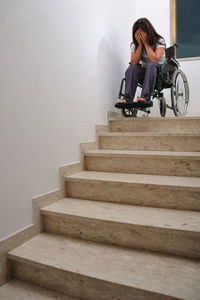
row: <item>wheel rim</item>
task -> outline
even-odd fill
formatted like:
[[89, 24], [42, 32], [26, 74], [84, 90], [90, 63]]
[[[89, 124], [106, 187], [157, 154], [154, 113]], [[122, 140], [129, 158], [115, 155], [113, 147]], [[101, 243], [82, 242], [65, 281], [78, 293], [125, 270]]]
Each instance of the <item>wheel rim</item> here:
[[189, 100], [189, 91], [186, 77], [183, 72], [179, 70], [175, 75], [174, 77], [173, 84], [172, 98], [173, 102], [172, 104], [174, 111], [175, 115], [179, 116], [183, 116], [186, 115], [187, 111], [188, 104]]
[[122, 115], [125, 117], [136, 117], [138, 110], [135, 108], [128, 109], [124, 108], [122, 108], [121, 111], [122, 111]]

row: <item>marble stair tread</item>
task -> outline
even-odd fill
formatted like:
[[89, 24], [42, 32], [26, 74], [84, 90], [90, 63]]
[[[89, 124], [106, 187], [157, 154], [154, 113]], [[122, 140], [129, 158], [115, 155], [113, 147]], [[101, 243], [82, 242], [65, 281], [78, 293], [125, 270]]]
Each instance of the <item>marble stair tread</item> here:
[[[40, 264], [44, 270], [45, 267], [52, 272], [59, 269], [63, 272], [78, 273], [79, 278], [96, 279], [101, 285], [104, 281], [117, 287], [121, 286], [130, 290], [130, 288], [145, 291], [152, 293], [150, 299], [169, 299], [161, 296], [162, 295], [178, 299], [189, 299], [191, 300], [200, 299], [200, 288], [199, 284], [200, 272], [200, 262], [195, 260], [148, 252], [141, 251], [125, 248], [86, 241], [61, 236], [52, 234], [42, 233], [13, 250], [8, 255], [9, 259], [21, 263], [29, 264], [31, 268], [37, 268]], [[83, 283], [79, 288], [84, 289], [84, 280]], [[104, 295], [107, 292], [104, 288]], [[127, 297], [124, 299], [132, 299]], [[148, 299], [143, 297], [140, 299]], [[103, 297], [100, 299], [107, 299]]]
[[112, 137], [119, 136], [128, 136], [132, 137], [137, 136], [146, 136], [150, 137], [161, 136], [172, 136], [177, 137], [181, 136], [190, 137], [200, 137], [200, 132], [157, 132], [151, 131], [153, 132], [147, 132], [139, 131], [137, 132], [102, 132], [98, 135], [101, 136], [108, 136]]
[[174, 117], [164, 117], [166, 118], [160, 117], [154, 117], [150, 116], [147, 118], [130, 118], [124, 119], [124, 118], [120, 116], [120, 118], [113, 118], [115, 117], [109, 118], [109, 121], [125, 121], [123, 120], [130, 122], [140, 122], [140, 120], [142, 120], [141, 122], [147, 121], [148, 122], [153, 120], [157, 120], [163, 122], [166, 120], [169, 121], [177, 120], [180, 121], [184, 120], [188, 121], [189, 120], [200, 121], [200, 117], [196, 116], [184, 117], [179, 118], [181, 117], [172, 116]]
[[184, 131], [188, 132], [192, 131], [193, 132], [200, 132], [200, 119], [199, 117], [189, 118], [188, 117], [182, 118], [178, 117], [178, 118], [173, 117], [169, 118], [160, 118], [153, 117], [149, 118], [135, 118], [113, 119], [109, 120], [109, 125], [110, 131], [115, 132], [126, 132], [143, 131], [148, 132], [153, 131], [160, 132], [164, 131], [164, 132], [168, 131], [179, 132], [184, 132]]
[[35, 300], [56, 300], [54, 299], [61, 300], [80, 300], [77, 298], [75, 298], [46, 288], [43, 288], [33, 284], [19, 280], [13, 279], [6, 284], [1, 287], [0, 288], [0, 299], [3, 300], [26, 300], [30, 299]]
[[180, 159], [184, 158], [191, 159], [195, 159], [199, 160], [200, 158], [200, 152], [187, 152], [167, 151], [162, 151], [142, 150], [106, 150], [98, 149], [96, 150], [91, 150], [84, 152], [84, 155], [89, 156], [97, 156], [95, 155], [104, 156], [109, 156], [116, 157], [124, 155], [128, 157], [136, 156], [139, 157], [145, 157], [156, 158], [160, 157], [169, 158], [175, 158]]
[[85, 180], [114, 182], [134, 184], [158, 185], [163, 186], [168, 186], [176, 188], [176, 187], [185, 189], [190, 188], [199, 190], [200, 188], [200, 178], [198, 177], [193, 177], [171, 176], [156, 175], [136, 174], [118, 173], [108, 172], [83, 171], [65, 177], [66, 180], [73, 181], [80, 181]]
[[187, 231], [200, 232], [200, 212], [189, 211], [172, 209], [156, 208], [141, 206], [129, 205], [95, 201], [79, 199], [70, 198], [66, 198], [45, 207], [41, 209], [41, 213], [45, 215], [61, 215], [59, 216], [71, 215], [86, 218], [102, 220], [119, 223], [124, 223], [151, 227], [155, 227], [179, 230]]

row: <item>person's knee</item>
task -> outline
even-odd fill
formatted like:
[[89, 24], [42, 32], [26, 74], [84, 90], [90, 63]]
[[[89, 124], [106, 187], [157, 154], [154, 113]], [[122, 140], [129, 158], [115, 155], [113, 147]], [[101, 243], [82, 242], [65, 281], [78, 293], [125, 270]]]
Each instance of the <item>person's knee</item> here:
[[135, 70], [139, 70], [141, 67], [139, 64], [135, 65], [134, 64], [130, 65], [131, 68]]
[[130, 65], [128, 69], [129, 71], [134, 73], [137, 72], [135, 73], [139, 72], [141, 67], [139, 66], [141, 65]]
[[150, 62], [148, 65], [148, 69], [157, 68], [159, 67], [159, 64], [156, 62]]

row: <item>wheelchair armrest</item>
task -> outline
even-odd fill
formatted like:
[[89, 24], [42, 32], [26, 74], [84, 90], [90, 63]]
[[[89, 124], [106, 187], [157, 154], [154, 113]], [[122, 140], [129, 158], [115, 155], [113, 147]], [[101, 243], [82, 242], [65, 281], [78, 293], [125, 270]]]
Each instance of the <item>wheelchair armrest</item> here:
[[171, 58], [175, 58], [175, 47], [178, 48], [178, 46], [176, 43], [171, 46], [165, 49], [166, 57], [168, 58], [173, 57]]

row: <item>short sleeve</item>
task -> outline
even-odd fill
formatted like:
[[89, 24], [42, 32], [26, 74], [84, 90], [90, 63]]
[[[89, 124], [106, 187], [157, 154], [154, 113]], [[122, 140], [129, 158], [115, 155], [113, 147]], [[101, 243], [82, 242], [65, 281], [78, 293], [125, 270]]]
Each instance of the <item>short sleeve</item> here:
[[135, 43], [131, 44], [130, 51], [131, 52], [136, 52], [136, 48], [134, 44]]
[[158, 42], [156, 44], [156, 48], [162, 48], [160, 47], [165, 48], [166, 48], [166, 44], [164, 39], [162, 38], [160, 38]]

